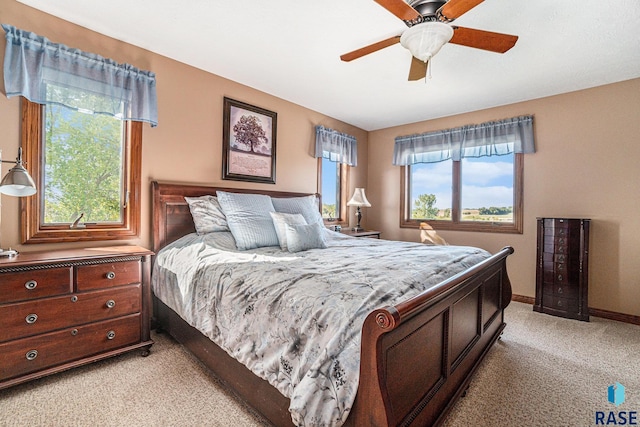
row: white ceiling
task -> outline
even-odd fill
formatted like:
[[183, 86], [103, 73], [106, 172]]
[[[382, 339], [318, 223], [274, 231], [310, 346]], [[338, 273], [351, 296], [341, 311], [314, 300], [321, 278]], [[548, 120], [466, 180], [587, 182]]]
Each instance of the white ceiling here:
[[558, 94], [640, 77], [640, 2], [636, 0], [487, 0], [455, 21], [455, 25], [517, 35], [519, 39], [514, 48], [503, 55], [451, 44], [445, 45], [432, 61], [432, 80], [407, 82], [411, 54], [398, 44], [348, 63], [338, 59], [341, 54], [400, 33], [407, 28], [403, 22], [372, 0], [128, 0], [87, 1], [83, 0], [18, 0], [23, 3], [87, 28], [252, 87], [367, 130], [373, 130]]

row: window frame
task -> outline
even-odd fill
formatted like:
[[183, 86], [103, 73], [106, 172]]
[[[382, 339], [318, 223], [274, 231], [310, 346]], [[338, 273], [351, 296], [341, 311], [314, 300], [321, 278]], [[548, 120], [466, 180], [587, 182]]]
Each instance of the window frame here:
[[85, 228], [73, 229], [67, 224], [43, 226], [41, 222], [44, 192], [42, 190], [44, 145], [44, 105], [36, 104], [21, 96], [22, 112], [22, 123], [21, 142], [29, 171], [39, 190], [34, 196], [21, 198], [22, 244], [39, 243], [50, 243], [131, 239], [139, 236], [140, 220], [142, 138], [142, 123], [137, 121], [125, 121], [125, 137], [123, 154], [124, 164], [124, 177], [125, 205], [123, 211], [123, 222], [119, 224], [87, 224]]
[[470, 221], [461, 221], [461, 161], [452, 161], [452, 205], [451, 220], [420, 220], [410, 219], [411, 198], [410, 179], [410, 166], [401, 166], [400, 217], [400, 228], [419, 228], [420, 222], [426, 222], [436, 229], [477, 232], [485, 232], [523, 234], [523, 179], [524, 153], [514, 153], [514, 169], [513, 198], [514, 202], [513, 223]]
[[[347, 215], [348, 215], [347, 205], [348, 189], [349, 188], [348, 183], [349, 166], [343, 163], [339, 163], [340, 183], [340, 209], [339, 216], [330, 221], [329, 219], [323, 217], [323, 221], [325, 225], [339, 225], [344, 226], [348, 225]], [[320, 208], [322, 211], [322, 157], [317, 157], [317, 192], [320, 196]]]

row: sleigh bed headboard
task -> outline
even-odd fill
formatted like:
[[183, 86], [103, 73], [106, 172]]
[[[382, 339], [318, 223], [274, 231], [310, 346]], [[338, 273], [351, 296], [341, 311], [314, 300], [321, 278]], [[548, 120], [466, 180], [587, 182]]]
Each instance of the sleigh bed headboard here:
[[[294, 197], [307, 196], [315, 193], [284, 192], [252, 189], [227, 188], [192, 184], [170, 183], [163, 183], [156, 181], [152, 181], [152, 219], [153, 235], [152, 250], [156, 253], [166, 245], [189, 233], [195, 232], [195, 226], [187, 203], [184, 197], [196, 197], [206, 195], [215, 195], [217, 190], [222, 191], [241, 193], [263, 194], [275, 197]], [[319, 194], [314, 194], [319, 198]]]

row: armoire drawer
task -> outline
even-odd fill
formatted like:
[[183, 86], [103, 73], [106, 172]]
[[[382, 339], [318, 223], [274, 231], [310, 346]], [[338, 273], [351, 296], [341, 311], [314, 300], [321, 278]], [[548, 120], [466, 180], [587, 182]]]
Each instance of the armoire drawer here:
[[141, 308], [141, 284], [137, 284], [117, 288], [81, 293], [4, 305], [0, 307], [0, 342], [25, 337], [100, 320], [122, 316], [128, 314], [140, 312]]
[[6, 303], [71, 293], [73, 291], [72, 272], [72, 267], [68, 266], [41, 270], [10, 272], [4, 272], [0, 273], [0, 303]]
[[552, 295], [546, 295], [546, 293], [543, 297], [543, 302], [544, 306], [553, 309], [570, 313], [577, 313], [579, 309], [579, 303], [578, 299], [560, 297]]
[[572, 285], [566, 285], [550, 283], [544, 283], [544, 295], [547, 295], [559, 297], [577, 299], [579, 298], [579, 291], [577, 287]]
[[126, 346], [141, 341], [141, 322], [140, 313], [124, 317], [66, 329], [41, 335], [0, 344], [0, 353], [4, 362], [0, 365], [0, 380], [8, 379], [96, 354]]

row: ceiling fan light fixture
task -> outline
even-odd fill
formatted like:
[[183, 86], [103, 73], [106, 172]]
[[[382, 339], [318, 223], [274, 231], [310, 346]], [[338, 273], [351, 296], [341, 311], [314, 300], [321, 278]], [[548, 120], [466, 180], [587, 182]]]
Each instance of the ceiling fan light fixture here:
[[441, 22], [430, 21], [418, 24], [411, 27], [404, 32], [400, 38], [400, 42], [402, 46], [409, 50], [414, 57], [424, 62], [428, 61], [439, 52], [443, 45], [450, 41], [453, 36], [454, 32], [453, 28], [449, 25]]

